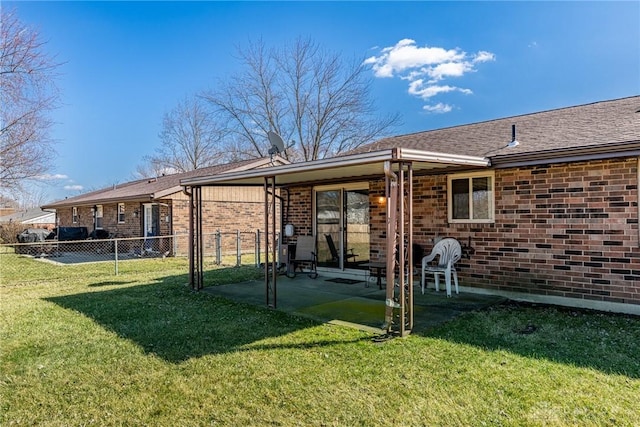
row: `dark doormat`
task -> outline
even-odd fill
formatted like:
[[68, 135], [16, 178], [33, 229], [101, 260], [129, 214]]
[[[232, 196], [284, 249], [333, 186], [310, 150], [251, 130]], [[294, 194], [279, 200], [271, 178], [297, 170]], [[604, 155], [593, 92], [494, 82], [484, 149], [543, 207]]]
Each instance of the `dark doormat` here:
[[326, 281], [337, 283], [346, 284], [350, 284], [363, 283], [363, 281], [359, 280], [343, 278], [332, 278], [330, 279], [326, 279]]

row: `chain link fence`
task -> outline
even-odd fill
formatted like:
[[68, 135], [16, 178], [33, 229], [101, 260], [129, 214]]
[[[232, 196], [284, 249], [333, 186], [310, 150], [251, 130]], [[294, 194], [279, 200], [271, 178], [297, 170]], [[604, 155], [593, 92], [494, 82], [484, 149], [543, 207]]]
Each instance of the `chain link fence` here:
[[[0, 244], [0, 265], [4, 271], [22, 268], [15, 260], [19, 258], [29, 258], [56, 266], [75, 265], [99, 262], [113, 264], [113, 274], [121, 274], [120, 263], [127, 262], [127, 271], [135, 271], [135, 263], [153, 259], [178, 258], [188, 259], [190, 248], [189, 235], [185, 234], [140, 238], [115, 238], [66, 241], [46, 240], [27, 243]], [[265, 258], [264, 233], [259, 231], [242, 231], [238, 230], [224, 232], [220, 230], [203, 235], [203, 256], [205, 269], [217, 266], [230, 266], [253, 265], [258, 267]], [[188, 263], [184, 264], [188, 269]]]

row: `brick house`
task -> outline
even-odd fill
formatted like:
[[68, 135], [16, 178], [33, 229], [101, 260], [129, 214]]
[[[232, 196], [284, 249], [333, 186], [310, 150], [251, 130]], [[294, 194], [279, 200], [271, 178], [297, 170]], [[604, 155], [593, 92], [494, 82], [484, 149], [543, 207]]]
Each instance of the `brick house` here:
[[[355, 274], [368, 262], [390, 262], [386, 250], [398, 242], [387, 231], [391, 230], [429, 253], [436, 237], [455, 237], [462, 243], [465, 256], [457, 265], [462, 289], [470, 292], [500, 294], [513, 299], [640, 314], [640, 241], [638, 191], [640, 176], [640, 96], [623, 98], [387, 138], [338, 157], [258, 171], [247, 171], [221, 176], [182, 180], [183, 186], [260, 185], [266, 180], [286, 194], [289, 200], [284, 221], [293, 225], [298, 234], [315, 234], [321, 268]], [[327, 234], [339, 248], [337, 260], [328, 255]], [[391, 217], [403, 218], [395, 229], [388, 228]], [[354, 260], [345, 259], [351, 249], [359, 256]], [[397, 194], [397, 204], [390, 195]]]
[[[55, 209], [57, 216], [56, 220], [59, 227], [86, 227], [89, 233], [95, 230], [103, 230], [106, 236], [122, 238], [187, 234], [189, 230], [189, 197], [180, 185], [181, 179], [257, 169], [289, 163], [276, 155], [272, 160], [268, 158], [250, 160], [198, 169], [190, 172], [165, 175], [152, 178], [133, 181], [57, 201], [44, 206], [43, 209]], [[217, 230], [256, 230], [260, 225], [263, 195], [262, 191], [251, 188], [228, 187], [223, 189], [210, 188], [203, 194], [203, 232], [213, 233]]]
[[11, 224], [18, 224], [24, 228], [39, 228], [51, 230], [55, 227], [55, 213], [51, 212], [46, 212], [39, 208], [33, 208], [31, 209], [21, 210], [5, 215], [0, 216], [0, 226]]

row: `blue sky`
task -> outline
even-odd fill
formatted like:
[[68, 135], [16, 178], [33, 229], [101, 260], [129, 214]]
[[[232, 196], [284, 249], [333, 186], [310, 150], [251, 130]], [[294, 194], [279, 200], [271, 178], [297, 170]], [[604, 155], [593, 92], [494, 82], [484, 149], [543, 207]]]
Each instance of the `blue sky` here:
[[403, 123], [396, 133], [402, 134], [640, 94], [640, 2], [228, 2], [3, 2], [3, 7], [14, 8], [22, 21], [37, 28], [47, 42], [46, 50], [64, 64], [59, 68], [63, 106], [53, 113], [57, 156], [51, 160], [56, 165], [39, 190], [46, 202], [130, 180], [143, 155], [151, 154], [158, 145], [162, 116], [185, 96], [213, 86], [236, 70], [235, 49], [261, 37], [268, 45], [279, 46], [302, 35], [349, 59], [364, 59], [373, 77], [373, 96], [381, 113], [400, 113]]

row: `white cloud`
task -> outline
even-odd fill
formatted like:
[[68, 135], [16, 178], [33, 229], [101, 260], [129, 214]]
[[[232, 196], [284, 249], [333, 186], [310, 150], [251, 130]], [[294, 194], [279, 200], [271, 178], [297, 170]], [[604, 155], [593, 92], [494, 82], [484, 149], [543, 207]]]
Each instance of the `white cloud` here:
[[462, 77], [465, 73], [474, 70], [471, 64], [467, 62], [449, 62], [447, 63], [443, 63], [429, 69], [428, 73], [434, 83], [448, 77]]
[[[370, 57], [364, 61], [364, 65], [370, 65], [376, 77], [381, 78], [391, 78], [396, 77], [409, 82], [408, 93], [425, 100], [437, 95], [455, 91], [467, 94], [473, 93], [470, 89], [441, 84], [443, 80], [454, 78], [461, 78], [468, 73], [475, 72], [477, 64], [495, 60], [495, 55], [487, 51], [479, 51], [475, 54], [470, 55], [458, 48], [452, 49], [446, 49], [441, 47], [417, 46], [415, 40], [409, 39], [402, 39], [393, 46], [380, 49], [380, 55]], [[451, 106], [441, 103], [434, 105], [428, 105], [423, 108], [427, 111], [440, 112], [448, 112], [452, 110]]]
[[472, 90], [445, 85], [435, 85], [430, 82], [425, 83], [422, 79], [410, 82], [408, 93], [426, 100], [437, 95], [456, 91], [465, 94], [472, 94]]
[[63, 188], [66, 190], [75, 191], [79, 191], [83, 190], [84, 187], [81, 185], [65, 185]]
[[446, 62], [460, 61], [467, 55], [458, 49], [453, 49], [447, 50], [437, 47], [418, 47], [413, 39], [402, 39], [395, 46], [383, 48], [379, 57], [373, 56], [365, 60], [365, 64], [372, 65], [376, 77], [392, 77], [399, 73], [428, 65], [438, 64]]
[[479, 51], [474, 57], [473, 62], [475, 63], [493, 61], [495, 60], [495, 55], [492, 53], [485, 51]]
[[42, 181], [49, 180], [59, 180], [68, 179], [68, 176], [63, 174], [45, 174], [37, 176], [38, 181], [39, 180], [44, 180]]
[[431, 113], [447, 113], [451, 111], [452, 111], [452, 106], [446, 104], [440, 103], [433, 105], [427, 105], [423, 106], [423, 110], [424, 110]]

